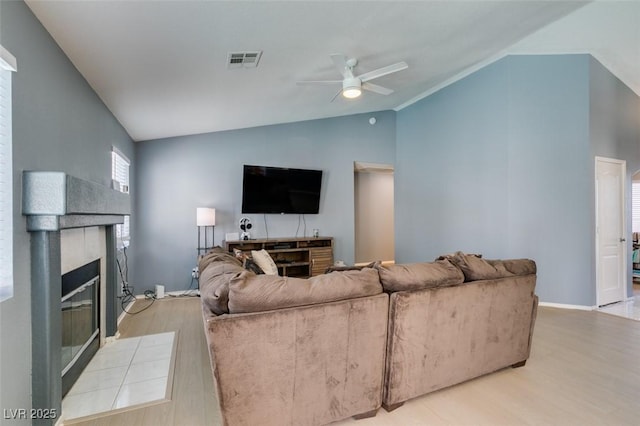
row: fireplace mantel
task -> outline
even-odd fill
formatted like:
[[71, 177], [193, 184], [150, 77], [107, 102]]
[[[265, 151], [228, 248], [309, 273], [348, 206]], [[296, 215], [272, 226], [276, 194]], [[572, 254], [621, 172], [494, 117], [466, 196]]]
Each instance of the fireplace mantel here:
[[[130, 214], [130, 199], [128, 195], [105, 186], [74, 177], [62, 172], [44, 171], [24, 171], [22, 182], [22, 212], [27, 220], [27, 230], [31, 235], [31, 275], [32, 367], [32, 409], [54, 409], [60, 414], [62, 396], [61, 351], [62, 344], [61, 287], [61, 246], [60, 231], [65, 229], [104, 226], [106, 234], [106, 335], [115, 335], [117, 318], [116, 306], [117, 298], [116, 234], [114, 225], [124, 223], [124, 216]], [[53, 425], [57, 419], [34, 419], [32, 424]]]
[[55, 231], [63, 229], [92, 226], [100, 226], [111, 225], [123, 222], [123, 216], [130, 214], [130, 199], [129, 195], [98, 184], [77, 178], [62, 172], [34, 171], [24, 171], [23, 176], [23, 215], [27, 216], [27, 230], [31, 232], [36, 231]]

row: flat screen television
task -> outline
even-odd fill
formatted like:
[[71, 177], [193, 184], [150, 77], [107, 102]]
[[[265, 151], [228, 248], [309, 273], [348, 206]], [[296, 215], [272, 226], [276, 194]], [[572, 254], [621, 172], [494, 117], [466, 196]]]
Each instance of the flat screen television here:
[[322, 175], [322, 170], [299, 169], [248, 165], [244, 165], [243, 176], [242, 213], [274, 213], [317, 214], [319, 209]]

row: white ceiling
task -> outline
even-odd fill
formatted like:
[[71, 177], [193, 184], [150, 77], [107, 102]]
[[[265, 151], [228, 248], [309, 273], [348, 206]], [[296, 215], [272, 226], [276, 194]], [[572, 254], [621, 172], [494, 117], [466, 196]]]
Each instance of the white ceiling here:
[[[636, 92], [640, 95], [640, 2], [598, 2], [586, 5], [576, 1], [372, 1], [162, 1], [53, 1], [26, 0], [27, 4], [134, 140], [144, 140], [400, 108], [509, 53], [591, 53]], [[352, 102], [339, 97], [330, 102], [340, 86], [296, 86], [296, 80], [340, 79], [328, 55], [339, 52], [359, 59], [358, 74], [404, 60], [410, 68], [373, 81], [396, 91], [389, 97], [367, 92]], [[259, 66], [254, 69], [228, 69], [226, 64], [228, 52], [263, 50]]]

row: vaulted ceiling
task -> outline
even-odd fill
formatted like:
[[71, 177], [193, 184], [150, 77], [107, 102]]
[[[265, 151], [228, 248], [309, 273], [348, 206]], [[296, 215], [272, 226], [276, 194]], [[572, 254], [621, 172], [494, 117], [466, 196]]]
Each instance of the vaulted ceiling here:
[[[26, 0], [30, 8], [134, 140], [144, 140], [329, 117], [389, 109], [399, 109], [469, 73], [510, 53], [591, 53], [639, 95], [640, 88], [640, 3], [611, 1], [588, 3], [575, 1], [315, 1], [103, 1], [56, 1]], [[395, 91], [387, 96], [366, 92], [357, 100], [333, 99], [341, 85], [297, 86], [297, 80], [337, 80], [342, 78], [330, 59], [334, 52], [357, 58], [356, 75], [403, 60], [409, 68], [377, 79], [373, 82]], [[230, 52], [263, 52], [257, 67], [228, 67]]]

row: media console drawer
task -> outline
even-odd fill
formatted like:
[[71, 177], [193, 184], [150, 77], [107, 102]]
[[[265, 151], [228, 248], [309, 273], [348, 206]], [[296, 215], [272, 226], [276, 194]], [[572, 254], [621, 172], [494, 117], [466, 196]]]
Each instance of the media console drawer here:
[[293, 238], [259, 239], [232, 241], [225, 241], [225, 250], [232, 253], [237, 249], [247, 253], [253, 250], [266, 250], [274, 260], [278, 268], [279, 276], [308, 277], [323, 274], [326, 269], [333, 264], [333, 237], [309, 237], [307, 238]]

